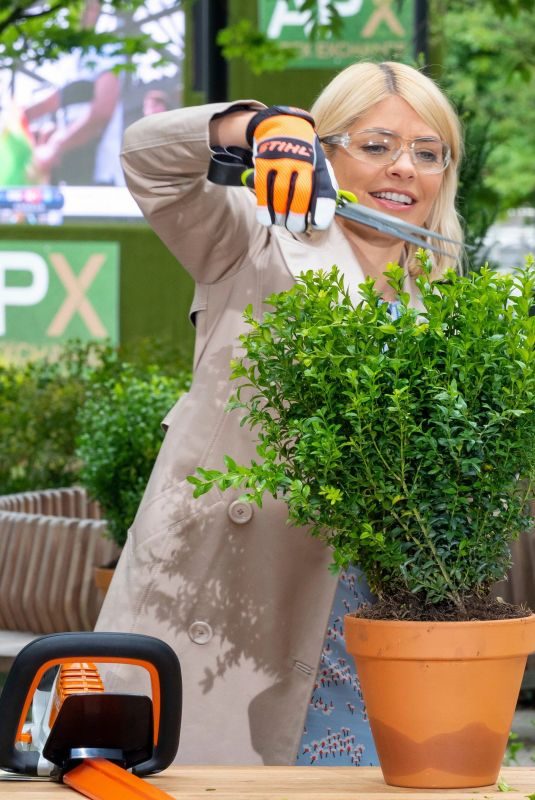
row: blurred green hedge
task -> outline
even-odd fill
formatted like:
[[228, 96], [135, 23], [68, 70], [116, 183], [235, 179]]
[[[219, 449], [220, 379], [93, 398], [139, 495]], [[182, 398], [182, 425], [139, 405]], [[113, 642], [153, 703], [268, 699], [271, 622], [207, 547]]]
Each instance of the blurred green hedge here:
[[162, 440], [161, 420], [190, 383], [189, 359], [169, 341], [146, 339], [131, 344], [126, 348], [113, 348], [110, 344], [73, 342], [64, 347], [56, 359], [43, 358], [23, 365], [0, 364], [0, 494], [54, 488], [76, 484], [85, 485], [91, 495], [99, 500], [110, 523], [110, 534], [119, 542], [132, 520]]
[[92, 497], [98, 499], [108, 523], [109, 535], [120, 547], [124, 545], [128, 528], [133, 520], [163, 438], [160, 423], [175, 401], [190, 386], [186, 374], [176, 377], [165, 376], [155, 367], [140, 376], [133, 366], [124, 364], [120, 375], [114, 376], [90, 386], [86, 394], [85, 403], [77, 418], [79, 430], [76, 453], [81, 463], [79, 478]]

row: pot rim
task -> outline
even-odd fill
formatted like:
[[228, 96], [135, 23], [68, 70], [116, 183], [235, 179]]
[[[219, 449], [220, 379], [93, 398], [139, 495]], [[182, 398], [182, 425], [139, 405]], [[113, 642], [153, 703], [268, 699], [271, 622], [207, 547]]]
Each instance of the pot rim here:
[[525, 617], [499, 620], [447, 621], [374, 620], [363, 619], [347, 613], [344, 619], [344, 633], [348, 652], [357, 657], [396, 660], [432, 660], [447, 661], [525, 657], [535, 650], [535, 613]]
[[423, 627], [442, 626], [447, 626], [451, 629], [456, 627], [475, 626], [487, 627], [498, 624], [501, 625], [521, 622], [528, 623], [531, 621], [535, 622], [535, 612], [523, 617], [513, 617], [500, 619], [482, 620], [473, 620], [437, 621], [429, 620], [425, 621], [417, 620], [395, 620], [371, 619], [360, 617], [354, 612], [350, 612], [344, 616], [345, 621], [351, 619], [363, 625], [381, 625], [394, 627], [419, 626]]

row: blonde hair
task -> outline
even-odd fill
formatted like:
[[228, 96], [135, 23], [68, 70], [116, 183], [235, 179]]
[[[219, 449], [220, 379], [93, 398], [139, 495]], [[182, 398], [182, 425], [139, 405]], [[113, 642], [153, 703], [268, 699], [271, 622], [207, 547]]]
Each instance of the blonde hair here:
[[[350, 66], [337, 75], [322, 92], [316, 100], [311, 110], [320, 139], [326, 136], [345, 133], [376, 104], [387, 97], [394, 95], [404, 99], [430, 127], [434, 128], [441, 138], [448, 143], [451, 149], [451, 161], [444, 173], [438, 195], [424, 224], [428, 228], [457, 241], [462, 241], [462, 230], [455, 207], [459, 165], [462, 155], [462, 142], [460, 122], [451, 104], [435, 82], [414, 68], [397, 62], [361, 62]], [[463, 254], [458, 252], [459, 248], [445, 243], [441, 248], [448, 252], [448, 256], [434, 255], [434, 277], [439, 277], [445, 269], [454, 266], [459, 270]], [[409, 245], [407, 263], [411, 274], [418, 272], [418, 265], [414, 257], [416, 247]], [[332, 154], [335, 146], [325, 144], [324, 148], [328, 157]]]

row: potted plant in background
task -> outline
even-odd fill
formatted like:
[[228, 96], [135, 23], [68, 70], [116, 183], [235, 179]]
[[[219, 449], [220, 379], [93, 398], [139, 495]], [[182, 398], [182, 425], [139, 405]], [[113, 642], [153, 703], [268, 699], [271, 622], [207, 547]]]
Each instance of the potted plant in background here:
[[241, 338], [245, 356], [233, 363], [233, 377], [240, 382], [231, 407], [245, 411], [245, 422], [258, 436], [259, 461], [240, 466], [227, 455], [224, 470], [200, 468], [190, 479], [197, 497], [212, 488], [244, 487], [248, 499], [261, 505], [264, 491], [285, 499], [291, 523], [306, 525], [332, 548], [334, 567], [358, 564], [378, 600], [345, 618], [346, 647], [354, 656], [385, 780], [392, 785], [428, 788], [475, 787], [495, 783], [503, 756], [527, 655], [535, 648], [535, 615], [492, 599], [490, 589], [508, 570], [510, 543], [529, 523], [527, 502], [535, 472], [535, 318], [529, 316], [535, 285], [533, 259], [515, 276], [501, 276], [486, 269], [463, 278], [450, 271], [440, 282], [431, 282], [431, 263], [420, 250], [422, 311], [411, 310], [400, 266], [388, 265], [388, 280], [400, 301], [402, 313], [393, 321], [369, 278], [361, 287], [362, 302], [352, 304], [337, 271], [306, 273], [289, 292], [267, 298], [270, 310], [260, 322], [246, 309], [250, 331]]
[[[180, 395], [188, 388], [190, 381], [189, 372], [179, 372], [177, 377], [170, 377], [155, 366], [138, 367], [123, 362], [120, 369], [114, 369], [115, 374], [99, 380], [88, 390], [84, 405], [78, 416], [79, 432], [76, 453], [81, 463], [79, 479], [92, 498], [98, 501], [108, 524], [108, 534], [120, 550], [125, 544], [128, 528], [133, 520], [162, 441], [161, 421]], [[104, 591], [108, 588], [117, 559], [113, 563], [94, 568], [95, 583]]]

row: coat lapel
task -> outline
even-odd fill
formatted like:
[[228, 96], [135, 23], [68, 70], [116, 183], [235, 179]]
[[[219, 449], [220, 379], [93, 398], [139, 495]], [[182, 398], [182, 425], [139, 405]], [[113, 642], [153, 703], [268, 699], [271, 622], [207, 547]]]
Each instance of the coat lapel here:
[[347, 240], [337, 225], [333, 223], [328, 230], [309, 232], [302, 234], [293, 234], [282, 228], [273, 229], [279, 241], [283, 258], [287, 268], [294, 278], [311, 269], [315, 271], [322, 269], [326, 271], [330, 270], [332, 266], [336, 265], [343, 276], [345, 284], [349, 291], [352, 301], [359, 300], [358, 285], [364, 281], [364, 274]]
[[[365, 279], [364, 273], [348, 241], [337, 224], [332, 224], [327, 231], [317, 231], [300, 234], [293, 234], [281, 227], [273, 228], [273, 233], [279, 240], [281, 252], [287, 268], [294, 278], [309, 270], [330, 270], [333, 265], [337, 265], [339, 272], [344, 276], [344, 282], [349, 291], [350, 297], [353, 303], [358, 302], [360, 298], [358, 287]], [[410, 305], [415, 308], [423, 310], [414, 281], [407, 273], [405, 287], [411, 296]]]

